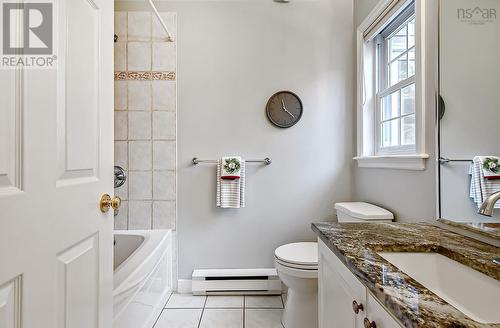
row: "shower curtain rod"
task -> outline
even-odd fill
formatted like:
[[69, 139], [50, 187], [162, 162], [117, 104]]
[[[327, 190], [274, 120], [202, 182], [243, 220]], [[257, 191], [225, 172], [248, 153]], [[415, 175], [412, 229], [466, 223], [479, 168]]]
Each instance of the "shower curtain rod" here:
[[160, 24], [166, 33], [167, 35], [167, 41], [174, 41], [172, 34], [169, 31], [166, 25], [156, 7], [153, 1], [154, 0], [147, 0], [154, 13], [158, 20]]

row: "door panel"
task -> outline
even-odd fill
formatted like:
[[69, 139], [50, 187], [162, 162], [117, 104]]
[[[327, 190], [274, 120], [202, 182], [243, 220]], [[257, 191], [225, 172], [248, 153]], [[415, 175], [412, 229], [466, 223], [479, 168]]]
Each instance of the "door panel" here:
[[20, 92], [17, 92], [20, 75], [17, 71], [7, 70], [0, 70], [0, 99], [2, 99], [2, 106], [0, 106], [0, 141], [0, 196], [5, 195], [11, 195], [21, 191], [22, 171], [22, 160], [21, 155], [22, 147], [21, 130], [22, 132], [21, 121], [21, 113], [22, 111], [20, 97]]
[[62, 30], [60, 35], [61, 45], [65, 51], [59, 56], [60, 60], [58, 91], [58, 138], [59, 143], [58, 156], [61, 175], [57, 185], [64, 185], [74, 183], [81, 183], [98, 178], [99, 152], [100, 141], [99, 136], [99, 115], [102, 96], [99, 91], [102, 84], [100, 72], [101, 68], [99, 55], [101, 27], [101, 10], [92, 0], [73, 0], [70, 6], [62, 5], [62, 18], [67, 28]]
[[58, 264], [58, 315], [59, 327], [86, 328], [98, 327], [98, 308], [99, 300], [98, 296], [99, 286], [99, 260], [98, 239], [96, 235], [82, 241], [71, 247], [57, 256]]
[[21, 328], [21, 277], [17, 277], [13, 279], [0, 287], [0, 327], [4, 328]]

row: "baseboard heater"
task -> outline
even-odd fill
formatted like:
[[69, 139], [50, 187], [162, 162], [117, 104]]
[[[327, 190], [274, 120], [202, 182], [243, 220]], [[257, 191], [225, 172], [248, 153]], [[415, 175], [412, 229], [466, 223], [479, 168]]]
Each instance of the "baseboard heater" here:
[[281, 294], [281, 282], [278, 276], [276, 269], [205, 269], [201, 270], [194, 270], [192, 276], [192, 291], [194, 295], [264, 295]]

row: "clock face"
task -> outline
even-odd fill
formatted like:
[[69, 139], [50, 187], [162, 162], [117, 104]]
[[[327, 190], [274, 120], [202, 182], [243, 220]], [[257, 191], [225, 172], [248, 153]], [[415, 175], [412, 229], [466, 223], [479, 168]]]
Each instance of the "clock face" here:
[[300, 119], [302, 115], [303, 110], [303, 106], [301, 101], [299, 97], [295, 94], [289, 91], [280, 91], [269, 98], [266, 108], [267, 118], [275, 125], [281, 128], [288, 128], [296, 124]]

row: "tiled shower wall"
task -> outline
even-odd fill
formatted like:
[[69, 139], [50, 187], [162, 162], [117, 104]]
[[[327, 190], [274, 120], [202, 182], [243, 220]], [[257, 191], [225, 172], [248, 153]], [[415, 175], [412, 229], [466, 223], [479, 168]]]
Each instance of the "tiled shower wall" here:
[[[115, 164], [125, 168], [127, 175], [127, 182], [122, 187], [115, 189], [115, 194], [122, 198], [123, 202], [120, 210], [115, 219], [115, 229], [175, 229], [176, 219], [176, 43], [167, 41], [166, 35], [154, 15], [149, 12], [115, 12], [115, 33], [118, 37], [115, 48]], [[163, 19], [176, 40], [176, 13], [161, 13]]]

